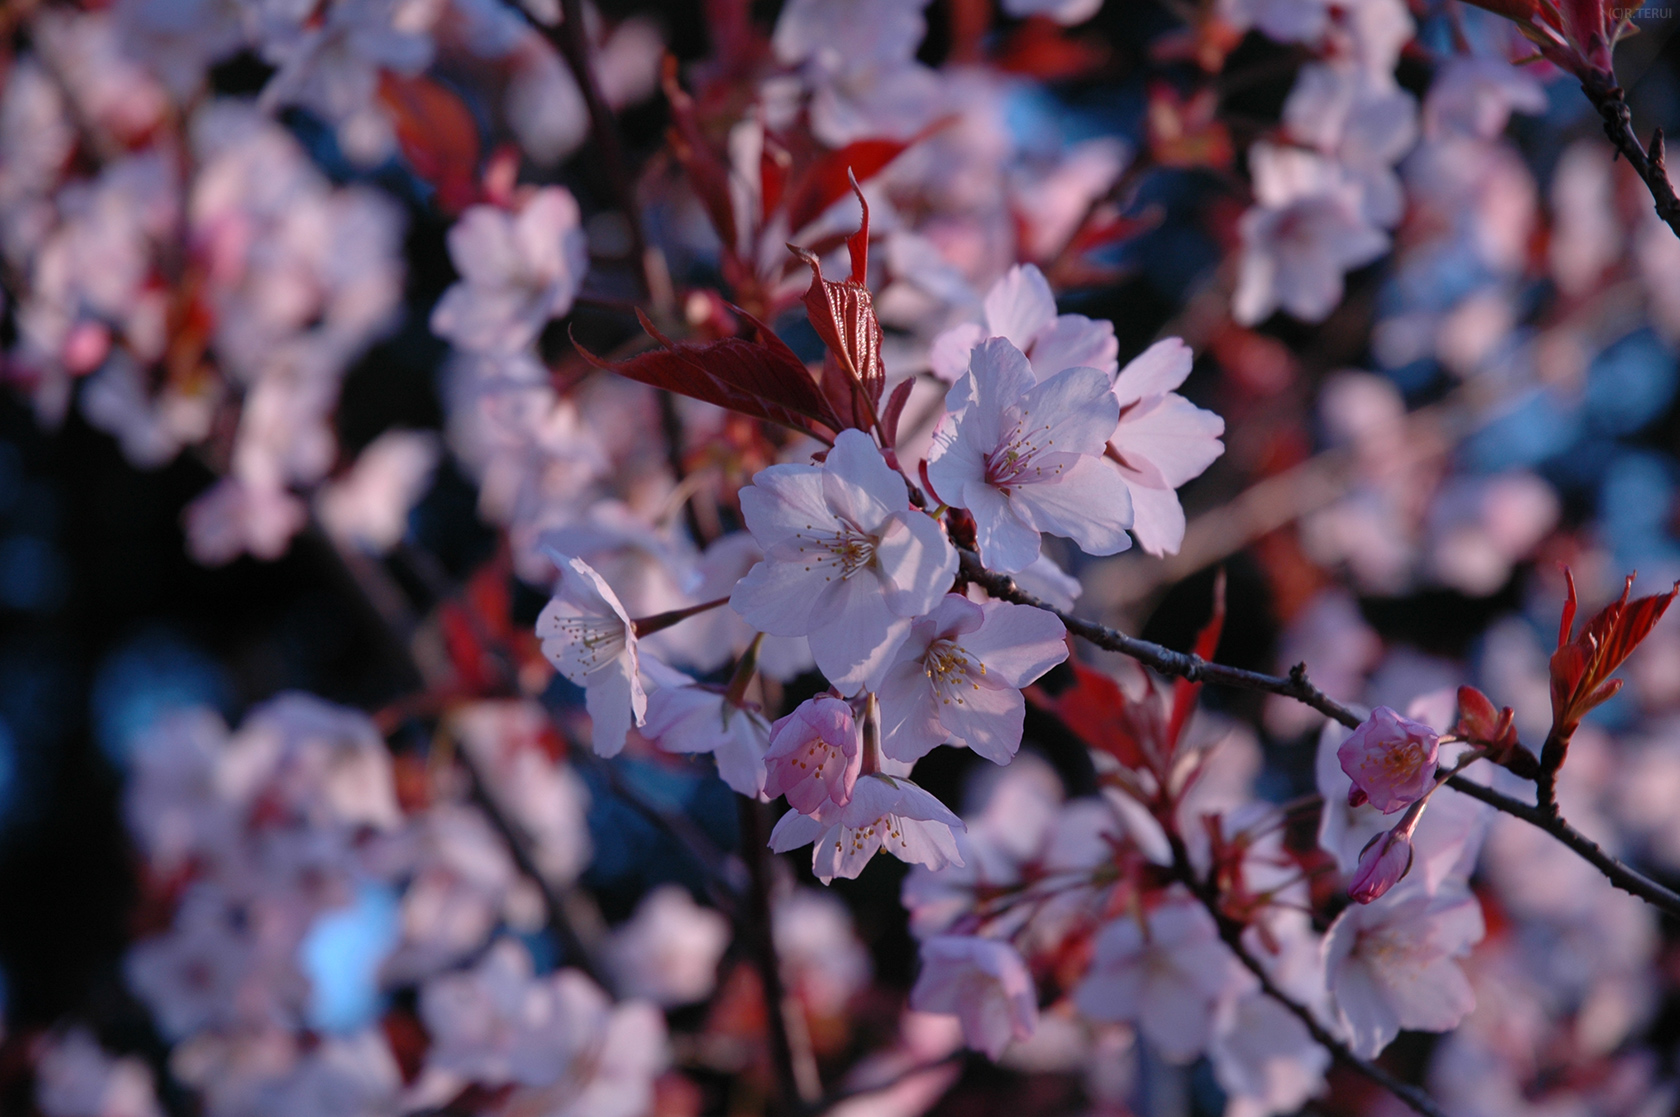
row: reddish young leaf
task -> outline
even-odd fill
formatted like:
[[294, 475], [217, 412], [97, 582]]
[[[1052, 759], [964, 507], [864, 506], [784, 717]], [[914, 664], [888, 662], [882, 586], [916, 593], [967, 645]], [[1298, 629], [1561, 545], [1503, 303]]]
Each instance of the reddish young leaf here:
[[914, 376], [901, 381], [888, 397], [886, 405], [880, 414], [881, 429], [880, 434], [884, 446], [892, 450], [896, 445], [897, 428], [904, 408], [915, 383]]
[[727, 253], [733, 253], [737, 247], [738, 233], [729, 183], [729, 166], [710, 146], [700, 124], [693, 100], [678, 82], [678, 65], [674, 56], [666, 55], [662, 78], [664, 90], [670, 107], [671, 123], [667, 131], [667, 139], [673, 154], [687, 173], [691, 183]]
[[1075, 684], [1054, 697], [1037, 685], [1027, 688], [1026, 695], [1034, 704], [1053, 713], [1089, 747], [1108, 753], [1126, 767], [1134, 770], [1148, 768], [1148, 759], [1141, 744], [1122, 715], [1127, 706], [1125, 694], [1115, 679], [1070, 658], [1067, 662], [1075, 677]]
[[756, 328], [758, 339], [729, 338], [703, 345], [678, 344], [663, 336], [639, 310], [637, 314], [645, 330], [665, 347], [615, 363], [599, 358], [573, 340], [573, 344], [587, 362], [630, 379], [806, 433], [831, 446], [833, 433], [845, 428], [805, 366], [793, 352], [762, 323], [738, 308], [732, 308]]
[[[1191, 652], [1203, 660], [1212, 661], [1218, 646], [1226, 616], [1226, 573], [1222, 566], [1217, 572], [1214, 583], [1212, 613], [1209, 620], [1199, 632]], [[1194, 707], [1201, 685], [1179, 678], [1174, 681], [1172, 707], [1166, 734], [1166, 742], [1169, 758], [1176, 749], [1181, 733]]]
[[825, 280], [816, 254], [791, 244], [789, 249], [812, 270], [812, 282], [803, 298], [809, 318], [833, 358], [825, 363], [822, 382], [825, 395], [847, 424], [867, 431], [876, 426], [875, 411], [885, 383], [881, 359], [882, 333], [866, 283], [868, 260], [869, 215], [867, 203], [853, 177], [852, 186], [863, 211], [859, 230], [847, 238], [852, 270], [846, 282]]
[[1657, 623], [1680, 591], [1680, 581], [1668, 593], [1652, 595], [1628, 602], [1634, 575], [1627, 576], [1621, 596], [1590, 619], [1572, 642], [1569, 635], [1576, 610], [1576, 595], [1572, 574], [1565, 568], [1568, 594], [1560, 627], [1559, 646], [1550, 659], [1550, 680], [1555, 734], [1561, 731], [1566, 737], [1586, 712], [1608, 700], [1621, 688], [1622, 680], [1610, 678]]
[[1455, 732], [1470, 741], [1484, 742], [1496, 739], [1499, 719], [1498, 711], [1487, 697], [1476, 688], [1466, 685], [1458, 689], [1459, 720]]
[[476, 120], [461, 98], [441, 84], [425, 76], [404, 77], [385, 71], [380, 77], [378, 98], [390, 113], [397, 142], [413, 171], [435, 188], [438, 207], [452, 216], [479, 200], [480, 190], [476, 175], [481, 146]]
[[804, 169], [790, 188], [788, 202], [789, 229], [796, 233], [819, 216], [854, 186], [854, 181], [869, 181], [912, 144], [929, 134], [932, 129], [925, 129], [907, 141], [876, 139], [858, 140], [839, 149], [825, 153]]

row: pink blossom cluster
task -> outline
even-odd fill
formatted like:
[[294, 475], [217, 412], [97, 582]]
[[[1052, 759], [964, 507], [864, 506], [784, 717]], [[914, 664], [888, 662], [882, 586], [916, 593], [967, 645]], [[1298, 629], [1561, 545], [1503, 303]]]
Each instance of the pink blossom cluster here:
[[[182, 511], [183, 546], [206, 567], [322, 545], [421, 682], [372, 713], [285, 691], [229, 722], [202, 704], [169, 711], [140, 734], [122, 792], [142, 901], [120, 976], [167, 1050], [149, 1063], [72, 1019], [27, 1041], [34, 1102], [49, 1117], [155, 1117], [182, 1090], [209, 1116], [697, 1117], [701, 1112], [929, 1113], [964, 1075], [966, 1049], [1021, 1076], [1060, 1075], [1083, 1113], [1118, 1113], [1211, 1079], [1229, 1115], [1387, 1111], [1347, 1081], [1361, 1073], [1415, 1108], [1484, 1114], [1659, 1112], [1680, 1087], [1654, 1048], [1673, 969], [1655, 910], [1680, 864], [1680, 644], [1663, 593], [1611, 603], [1577, 629], [1574, 574], [1556, 647], [1537, 634], [1566, 590], [1539, 559], [1568, 559], [1596, 599], [1621, 567], [1680, 574], [1671, 447], [1680, 242], [1591, 139], [1564, 148], [1540, 179], [1510, 120], [1544, 115], [1557, 66], [1591, 85], [1624, 30], [1536, 9], [1526, 23], [1382, 0], [1227, 0], [1173, 9], [1176, 31], [1149, 44], [1144, 140], [1049, 127], [1043, 106], [1118, 63], [1082, 31], [1122, 17], [1096, 0], [787, 0], [767, 23], [758, 4], [707, 0], [705, 58], [648, 16], [617, 18], [575, 0], [121, 0], [0, 12], [1, 375], [49, 430], [80, 416], [144, 471], [187, 457], [212, 478]], [[1138, 183], [1176, 173], [1232, 191], [1190, 221], [1214, 261], [1154, 322], [1086, 296], [1173, 252], [1174, 220]], [[343, 402], [361, 371], [422, 347], [437, 352], [437, 428], [350, 438]], [[420, 545], [411, 512], [452, 483], [468, 486], [487, 545], [460, 579]], [[1237, 556], [1188, 652], [1133, 637], [1173, 585]], [[1278, 621], [1278, 677], [1221, 664], [1228, 612]], [[625, 811], [684, 853], [626, 884], [603, 867], [641, 855]], [[1282, 109], [1256, 130], [1220, 89], [1273, 81]], [[626, 152], [613, 113], [659, 96], [659, 134]], [[915, 948], [878, 981], [884, 919]], [[1263, 706], [1205, 699], [1207, 685], [1269, 691]], [[701, 792], [718, 791], [732, 813], [696, 822]], [[1443, 1038], [1374, 1064], [1410, 1031]], [[890, 916], [859, 914], [890, 873]], [[1238, 72], [1249, 51], [1277, 73]]]

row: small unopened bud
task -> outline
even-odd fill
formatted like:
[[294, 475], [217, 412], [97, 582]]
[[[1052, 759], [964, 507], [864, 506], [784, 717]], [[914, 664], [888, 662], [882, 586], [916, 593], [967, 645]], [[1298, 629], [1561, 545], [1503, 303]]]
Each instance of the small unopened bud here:
[[1411, 837], [1411, 826], [1402, 825], [1374, 837], [1363, 851], [1349, 887], [1349, 897], [1362, 904], [1368, 904], [1381, 897], [1403, 878], [1411, 868], [1414, 852]]

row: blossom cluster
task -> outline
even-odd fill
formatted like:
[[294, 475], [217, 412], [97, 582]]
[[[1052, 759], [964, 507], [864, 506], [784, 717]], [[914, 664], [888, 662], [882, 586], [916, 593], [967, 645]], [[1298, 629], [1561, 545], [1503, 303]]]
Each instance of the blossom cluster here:
[[[1673, 931], [1680, 852], [1680, 636], [1663, 615], [1680, 590], [1674, 433], [1680, 238], [1559, 93], [1609, 97], [1623, 21], [1595, 2], [1440, 9], [1388, 0], [1215, 0], [1143, 16], [1097, 0], [809, 0], [594, 7], [584, 0], [117, 0], [0, 11], [0, 378], [50, 443], [96, 431], [135, 472], [197, 480], [170, 538], [213, 578], [308, 564], [399, 663], [398, 685], [274, 667], [282, 653], [238, 643], [239, 696], [173, 689], [170, 663], [100, 669], [91, 707], [120, 796], [137, 902], [107, 983], [142, 1022], [140, 1042], [89, 1007], [14, 1020], [0, 1037], [0, 1090], [49, 1116], [696, 1117], [701, 1113], [990, 1112], [973, 1082], [1013, 1082], [1046, 1113], [1144, 1112], [1193, 1093], [1195, 1113], [1389, 1112], [1376, 1087], [1425, 1114], [1643, 1113], [1672, 1108]], [[0, 454], [0, 607], [51, 612], [19, 539], [51, 538]], [[0, 824], [11, 795], [13, 699], [0, 697]]]

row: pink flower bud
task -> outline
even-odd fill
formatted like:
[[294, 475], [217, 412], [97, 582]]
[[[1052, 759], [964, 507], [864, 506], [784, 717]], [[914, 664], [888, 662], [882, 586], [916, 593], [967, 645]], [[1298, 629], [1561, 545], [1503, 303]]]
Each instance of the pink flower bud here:
[[1403, 823], [1390, 831], [1378, 835], [1365, 847], [1349, 887], [1349, 897], [1362, 904], [1368, 904], [1381, 897], [1406, 875], [1413, 861], [1412, 826]]
[[1439, 736], [1428, 726], [1404, 717], [1387, 707], [1379, 707], [1349, 737], [1339, 748], [1337, 754], [1343, 769], [1353, 781], [1354, 790], [1349, 797], [1350, 805], [1357, 805], [1355, 793], [1362, 793], [1383, 814], [1393, 813], [1422, 798], [1433, 785], [1439, 748]]
[[828, 695], [820, 695], [803, 703], [790, 714], [776, 721], [771, 729], [770, 746], [764, 758], [767, 770], [765, 793], [771, 797], [785, 794], [791, 807], [802, 814], [821, 819], [826, 811], [842, 808], [850, 801], [861, 768], [862, 756], [859, 731], [848, 703]]

